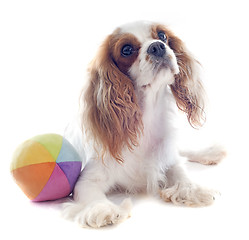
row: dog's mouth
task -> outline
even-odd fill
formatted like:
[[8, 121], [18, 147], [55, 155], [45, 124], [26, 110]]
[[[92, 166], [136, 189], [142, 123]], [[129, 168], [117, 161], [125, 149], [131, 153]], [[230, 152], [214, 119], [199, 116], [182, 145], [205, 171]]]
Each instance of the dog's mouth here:
[[160, 72], [164, 69], [168, 69], [174, 74], [176, 74], [180, 71], [179, 70], [177, 63], [176, 58], [172, 50], [165, 44], [160, 41], [154, 41], [148, 46], [147, 51], [147, 57], [151, 63], [153, 67], [153, 72], [154, 76]]
[[173, 74], [178, 74], [179, 72], [179, 68], [178, 66], [171, 55], [167, 55], [161, 58], [151, 57], [151, 61], [153, 66], [152, 72], [153, 71], [154, 76], [155, 76], [164, 69], [165, 70], [169, 69], [172, 73]]
[[175, 78], [174, 76], [178, 74], [179, 72], [179, 68], [176, 59], [172, 56], [168, 54], [164, 56], [159, 58], [153, 56], [149, 56], [149, 59], [146, 60], [149, 61], [150, 65], [150, 70], [152, 74], [150, 80], [142, 85], [142, 88], [145, 88], [155, 83], [163, 83], [172, 84]]

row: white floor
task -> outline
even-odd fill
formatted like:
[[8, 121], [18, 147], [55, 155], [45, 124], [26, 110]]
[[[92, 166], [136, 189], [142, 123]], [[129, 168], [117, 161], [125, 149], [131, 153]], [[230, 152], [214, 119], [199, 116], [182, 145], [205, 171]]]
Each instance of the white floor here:
[[[168, 239], [225, 239], [229, 237], [236, 239], [249, 239], [247, 216], [249, 212], [248, 199], [248, 176], [245, 175], [247, 170], [242, 167], [235, 167], [231, 164], [233, 157], [228, 157], [218, 166], [207, 167], [196, 164], [186, 164], [192, 178], [206, 186], [212, 187], [220, 191], [220, 195], [212, 206], [201, 208], [191, 208], [175, 206], [170, 203], [164, 203], [160, 199], [145, 195], [131, 196], [134, 205], [133, 208], [131, 218], [117, 226], [112, 226], [97, 230], [80, 228], [77, 224], [60, 218], [60, 201], [44, 203], [35, 203], [29, 202], [23, 194], [12, 181], [6, 175], [6, 182], [8, 189], [5, 196], [3, 196], [1, 209], [2, 215], [2, 228], [1, 233], [9, 235], [9, 239], [13, 239], [16, 236], [26, 239], [79, 239], [86, 238], [97, 239], [101, 238], [116, 239], [132, 239], [148, 237], [162, 237]], [[118, 201], [126, 196], [119, 194], [111, 197]]]

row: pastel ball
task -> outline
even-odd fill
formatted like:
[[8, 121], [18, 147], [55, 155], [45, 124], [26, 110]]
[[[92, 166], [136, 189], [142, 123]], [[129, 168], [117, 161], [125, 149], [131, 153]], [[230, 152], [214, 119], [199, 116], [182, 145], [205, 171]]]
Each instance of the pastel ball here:
[[33, 201], [43, 201], [54, 200], [68, 196], [71, 194], [81, 171], [82, 163], [80, 156], [71, 144], [66, 139], [59, 135], [55, 134], [46, 134], [42, 135], [39, 135], [26, 141], [19, 146], [14, 153], [11, 165], [11, 173], [16, 182], [26, 195], [27, 197]]

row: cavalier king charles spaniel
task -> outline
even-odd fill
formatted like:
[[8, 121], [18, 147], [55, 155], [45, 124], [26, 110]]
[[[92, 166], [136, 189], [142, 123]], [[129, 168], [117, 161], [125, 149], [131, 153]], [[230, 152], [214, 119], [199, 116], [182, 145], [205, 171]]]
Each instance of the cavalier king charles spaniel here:
[[[106, 38], [99, 50], [96, 57], [90, 64], [87, 86], [84, 90], [82, 112], [82, 135], [86, 137], [84, 143], [87, 159], [87, 163], [81, 174], [75, 188], [72, 201], [65, 204], [64, 215], [78, 222], [81, 226], [100, 227], [121, 222], [130, 216], [131, 204], [130, 198], [125, 198], [120, 205], [115, 204], [107, 198], [107, 194], [115, 190], [122, 190], [129, 193], [147, 192], [153, 194], [159, 194], [163, 201], [190, 206], [204, 206], [212, 204], [214, 200], [214, 191], [203, 188], [191, 181], [187, 176], [181, 163], [187, 156], [190, 161], [199, 162], [205, 164], [214, 164], [224, 157], [224, 152], [218, 148], [212, 148], [196, 153], [179, 153], [177, 146], [176, 121], [180, 110], [185, 113], [190, 125], [195, 128], [201, 126], [205, 120], [204, 111], [204, 92], [199, 73], [199, 62], [195, 60], [182, 41], [163, 25], [146, 22], [136, 22], [121, 26]], [[90, 151], [88, 146], [92, 146]]]

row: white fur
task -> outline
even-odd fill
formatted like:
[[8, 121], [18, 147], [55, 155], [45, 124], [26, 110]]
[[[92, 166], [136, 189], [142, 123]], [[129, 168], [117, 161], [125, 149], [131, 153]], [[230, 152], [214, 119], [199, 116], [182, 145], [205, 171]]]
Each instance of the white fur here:
[[116, 205], [107, 198], [106, 194], [112, 190], [117, 188], [134, 193], [144, 191], [154, 194], [160, 193], [163, 200], [167, 201], [171, 201], [176, 204], [182, 204], [194, 206], [201, 206], [213, 203], [213, 192], [202, 188], [190, 181], [181, 165], [183, 158], [179, 155], [177, 147], [177, 128], [176, 124], [177, 114], [177, 107], [168, 84], [172, 83], [174, 76], [177, 72], [176, 58], [172, 50], [167, 45], [167, 52], [171, 55], [172, 63], [175, 70], [166, 69], [151, 78], [151, 73], [150, 66], [145, 64], [145, 52], [147, 48], [152, 41], [149, 37], [147, 24], [139, 24], [123, 26], [123, 31], [133, 33], [144, 44], [138, 59], [133, 65], [130, 70], [132, 77], [137, 80], [136, 85], [136, 92], [143, 115], [144, 132], [139, 141], [139, 146], [132, 151], [124, 148], [122, 154], [125, 163], [119, 163], [110, 157], [106, 155], [103, 162], [93, 154], [88, 155], [88, 161], [76, 185], [74, 192], [74, 201], [65, 205], [64, 215], [78, 222], [81, 226], [100, 227], [110, 224], [115, 224], [124, 220], [130, 216], [131, 202], [129, 199], [125, 199], [120, 205]]

